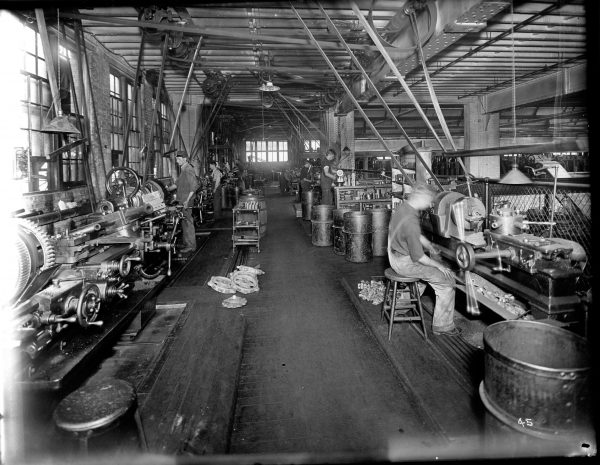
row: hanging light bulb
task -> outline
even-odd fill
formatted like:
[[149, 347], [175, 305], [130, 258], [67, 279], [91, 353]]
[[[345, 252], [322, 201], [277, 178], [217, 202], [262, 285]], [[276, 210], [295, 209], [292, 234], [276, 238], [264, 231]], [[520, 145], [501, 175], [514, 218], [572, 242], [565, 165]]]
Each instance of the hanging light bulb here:
[[53, 101], [57, 115], [56, 117], [42, 127], [41, 132], [52, 133], [81, 134], [79, 130], [72, 124], [67, 115], [63, 115], [61, 107], [60, 90], [61, 75], [60, 77], [60, 34], [59, 11], [57, 8], [57, 56], [58, 78], [58, 94]]

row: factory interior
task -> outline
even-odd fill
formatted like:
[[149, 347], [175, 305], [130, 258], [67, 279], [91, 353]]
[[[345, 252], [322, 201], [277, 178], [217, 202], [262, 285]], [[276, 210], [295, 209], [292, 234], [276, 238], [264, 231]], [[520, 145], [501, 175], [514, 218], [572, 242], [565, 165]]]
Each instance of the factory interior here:
[[2, 274], [0, 463], [287, 464], [483, 461], [495, 459], [588, 460], [597, 454], [597, 383], [594, 348], [591, 152], [598, 149], [593, 97], [600, 17], [597, 2], [581, 0], [341, 0], [236, 2], [42, 1], [4, 1], [0, 11], [0, 34], [6, 56], [0, 78], [5, 115], [2, 121], [4, 250], [8, 263]]

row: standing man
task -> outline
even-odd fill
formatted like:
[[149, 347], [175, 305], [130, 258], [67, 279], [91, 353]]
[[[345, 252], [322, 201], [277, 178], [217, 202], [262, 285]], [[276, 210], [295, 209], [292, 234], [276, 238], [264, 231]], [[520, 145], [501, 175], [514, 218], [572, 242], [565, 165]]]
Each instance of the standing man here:
[[352, 163], [350, 163], [352, 154], [349, 148], [350, 147], [345, 146], [342, 150], [342, 153], [339, 164], [338, 163], [339, 168], [346, 169], [350, 168], [354, 170], [354, 167]]
[[311, 189], [312, 187], [312, 165], [309, 159], [306, 159], [302, 168], [300, 172], [299, 194], [300, 202], [302, 199], [302, 193]]
[[221, 214], [221, 182], [222, 174], [217, 165], [216, 161], [212, 161], [209, 165], [211, 171], [211, 175], [213, 183], [213, 218], [215, 219], [220, 218]]
[[179, 251], [182, 253], [188, 253], [196, 250], [196, 242], [194, 222], [192, 212], [193, 199], [198, 188], [199, 184], [193, 168], [188, 159], [188, 154], [183, 151], [178, 151], [176, 155], [176, 161], [180, 168], [180, 172], [176, 183], [178, 199], [183, 205], [183, 210], [184, 216], [182, 220], [182, 234], [183, 248]]
[[434, 192], [425, 184], [418, 183], [413, 186], [408, 198], [393, 213], [389, 224], [388, 253], [389, 262], [394, 271], [404, 277], [418, 278], [429, 283], [436, 293], [436, 299], [432, 324], [434, 334], [439, 335], [458, 336], [460, 332], [454, 323], [455, 287], [455, 279], [451, 270], [424, 254], [423, 247], [427, 248], [431, 253], [436, 254], [437, 250], [427, 238], [421, 234], [420, 219], [420, 212], [429, 208], [434, 198]]
[[334, 149], [329, 149], [326, 154], [326, 158], [323, 164], [320, 180], [321, 192], [321, 204], [326, 205], [333, 205], [332, 183], [338, 178], [335, 174], [336, 169], [335, 164], [336, 153]]

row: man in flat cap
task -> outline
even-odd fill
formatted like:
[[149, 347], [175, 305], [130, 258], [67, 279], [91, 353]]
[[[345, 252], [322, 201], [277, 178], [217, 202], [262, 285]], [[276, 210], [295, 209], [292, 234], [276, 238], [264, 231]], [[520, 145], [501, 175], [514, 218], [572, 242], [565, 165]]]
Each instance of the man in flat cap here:
[[192, 212], [193, 201], [195, 196], [195, 193], [199, 186], [198, 180], [196, 176], [193, 168], [189, 161], [187, 152], [182, 151], [178, 151], [176, 155], [176, 161], [180, 168], [180, 172], [176, 182], [177, 188], [177, 198], [183, 204], [184, 210], [184, 217], [181, 222], [182, 228], [182, 234], [183, 248], [179, 250], [182, 253], [189, 253], [196, 249], [196, 243], [195, 230]]

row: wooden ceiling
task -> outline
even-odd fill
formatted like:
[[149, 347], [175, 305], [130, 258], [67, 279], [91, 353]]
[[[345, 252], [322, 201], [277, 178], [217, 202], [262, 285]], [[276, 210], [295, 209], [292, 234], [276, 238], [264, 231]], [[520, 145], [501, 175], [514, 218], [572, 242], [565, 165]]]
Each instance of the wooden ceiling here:
[[[428, 114], [434, 115], [424, 76], [415, 51], [415, 37], [404, 8], [415, 5], [422, 46], [434, 87], [453, 135], [463, 136], [464, 105], [468, 98], [486, 99], [490, 95], [501, 117], [501, 131], [515, 130], [512, 117], [516, 112], [518, 136], [587, 134], [585, 94], [578, 88], [563, 90], [560, 101], [540, 92], [539, 101], [513, 102], [511, 90], [518, 86], [535, 86], [546, 77], [568, 72], [580, 79], [586, 64], [586, 10], [584, 0], [499, 1], [481, 0], [445, 0], [412, 2], [399, 0], [357, 0], [358, 7], [388, 44], [387, 48], [412, 91], [423, 104]], [[189, 94], [195, 103], [212, 101], [206, 90], [225, 76], [229, 78], [229, 91], [223, 112], [242, 117], [248, 128], [262, 124], [263, 118], [270, 124], [285, 128], [284, 110], [295, 122], [299, 117], [277, 94], [284, 96], [306, 115], [316, 121], [320, 109], [333, 106], [342, 113], [352, 110], [353, 106], [287, 2], [244, 2], [222, 3], [179, 2], [175, 5], [158, 8], [149, 6], [89, 7], [83, 5], [60, 14], [81, 20], [84, 29], [135, 69], [140, 49], [143, 27], [147, 33], [141, 63], [144, 70], [160, 69], [162, 34], [169, 32], [169, 47], [165, 68], [165, 88], [177, 101], [183, 89], [195, 47], [202, 39]], [[426, 128], [412, 108], [406, 94], [383, 60], [354, 12], [350, 1], [322, 1], [322, 7], [358, 58], [410, 134], [416, 137], [426, 136]], [[327, 55], [385, 137], [393, 137], [397, 131], [371, 90], [361, 85], [361, 74], [339, 41], [335, 31], [316, 2], [292, 3]], [[369, 130], [355, 111], [355, 136], [369, 136]], [[268, 79], [281, 89], [268, 95], [257, 88]], [[519, 110], [511, 111], [515, 102]]]

